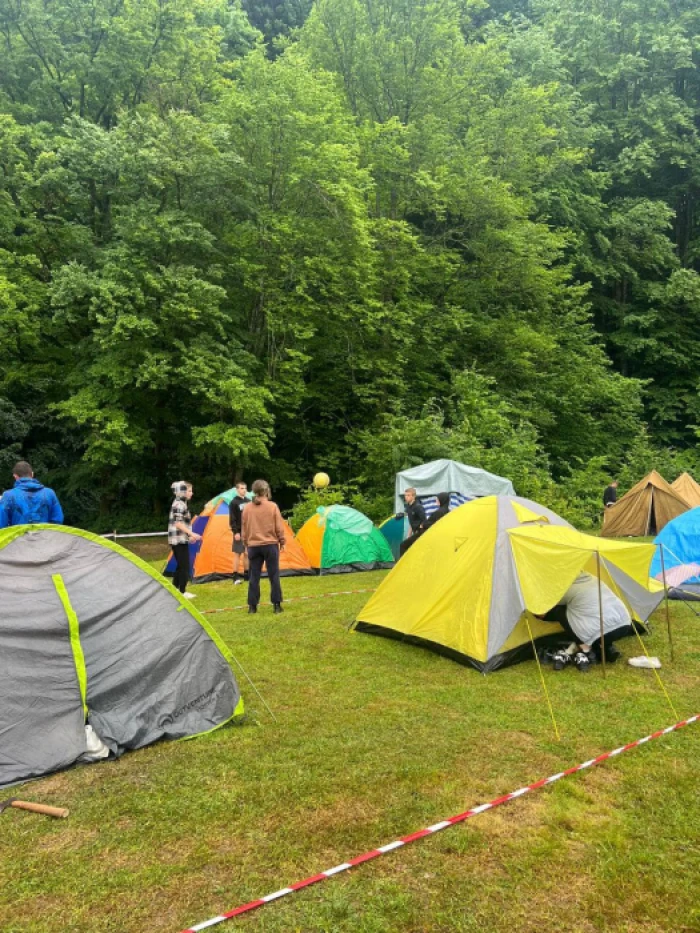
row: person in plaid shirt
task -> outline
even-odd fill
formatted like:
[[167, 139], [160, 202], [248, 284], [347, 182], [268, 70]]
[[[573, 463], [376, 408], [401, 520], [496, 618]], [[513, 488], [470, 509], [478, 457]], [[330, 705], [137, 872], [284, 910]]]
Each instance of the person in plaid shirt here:
[[172, 584], [188, 599], [194, 598], [194, 594], [186, 593], [186, 588], [189, 581], [189, 543], [201, 540], [201, 536], [192, 530], [191, 523], [191, 517], [188, 505], [193, 493], [192, 484], [182, 481], [176, 481], [171, 487], [175, 497], [170, 509], [168, 525], [168, 542], [171, 547], [176, 563], [176, 568]]

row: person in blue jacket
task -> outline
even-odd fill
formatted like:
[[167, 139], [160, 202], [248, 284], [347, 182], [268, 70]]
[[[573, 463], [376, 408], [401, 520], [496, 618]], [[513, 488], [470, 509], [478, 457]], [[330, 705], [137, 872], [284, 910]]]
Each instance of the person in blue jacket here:
[[25, 461], [20, 461], [12, 468], [15, 481], [13, 488], [5, 492], [0, 500], [0, 529], [18, 525], [43, 523], [62, 524], [64, 518], [62, 509], [55, 492], [35, 479], [31, 466]]

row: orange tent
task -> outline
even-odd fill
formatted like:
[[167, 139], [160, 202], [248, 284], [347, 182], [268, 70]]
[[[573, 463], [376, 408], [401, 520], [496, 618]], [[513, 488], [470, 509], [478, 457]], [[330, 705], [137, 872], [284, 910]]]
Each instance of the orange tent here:
[[671, 484], [671, 488], [675, 490], [686, 502], [691, 509], [700, 506], [700, 485], [685, 471]]
[[[203, 536], [201, 542], [190, 545], [190, 560], [192, 571], [193, 582], [197, 584], [216, 581], [233, 577], [233, 555], [232, 550], [233, 536], [229, 523], [229, 513], [228, 502], [237, 494], [234, 488], [211, 500], [193, 522], [193, 529]], [[288, 523], [284, 522], [286, 542], [284, 550], [280, 553], [280, 576], [286, 576], [315, 574], [310, 563]], [[170, 575], [175, 569], [174, 560], [171, 556], [165, 571], [166, 575]]]
[[658, 472], [652, 471], [631, 489], [613, 506], [605, 510], [601, 535], [605, 537], [642, 536], [656, 535], [671, 520], [688, 510], [688, 505], [681, 495], [668, 484]]

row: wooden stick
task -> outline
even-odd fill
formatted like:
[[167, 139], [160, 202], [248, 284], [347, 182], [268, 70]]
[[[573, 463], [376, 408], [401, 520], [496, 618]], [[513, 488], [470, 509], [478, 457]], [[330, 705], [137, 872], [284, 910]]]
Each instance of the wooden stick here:
[[11, 805], [12, 807], [46, 815], [52, 816], [56, 818], [66, 818], [69, 814], [69, 810], [65, 808], [60, 808], [19, 800], [14, 800]]
[[667, 580], [666, 579], [665, 568], [664, 551], [663, 544], [659, 543], [664, 593], [665, 610], [670, 651], [671, 661], [674, 661], [674, 650], [671, 629], [668, 592]]
[[601, 658], [604, 678], [607, 678], [605, 649], [604, 636], [604, 624], [602, 602], [601, 560], [600, 559], [600, 553], [597, 549], [596, 551], [598, 578], [598, 596], [599, 606], [600, 628], [600, 640]]

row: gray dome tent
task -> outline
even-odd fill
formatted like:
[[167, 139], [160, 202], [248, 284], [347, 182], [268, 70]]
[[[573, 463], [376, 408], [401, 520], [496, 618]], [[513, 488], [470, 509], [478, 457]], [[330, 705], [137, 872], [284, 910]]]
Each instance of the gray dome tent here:
[[243, 711], [242, 697], [228, 662], [229, 650], [197, 612], [148, 565], [120, 547], [88, 533], [61, 526], [24, 525], [0, 531], [0, 788], [70, 766], [87, 753], [85, 719], [114, 755], [164, 739], [185, 738], [215, 729]]

